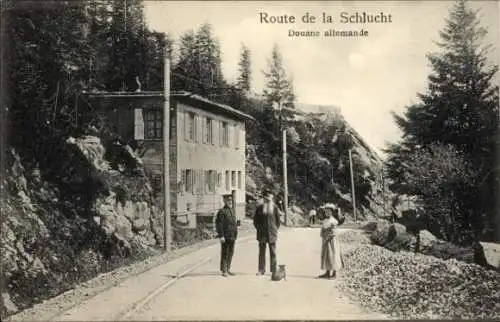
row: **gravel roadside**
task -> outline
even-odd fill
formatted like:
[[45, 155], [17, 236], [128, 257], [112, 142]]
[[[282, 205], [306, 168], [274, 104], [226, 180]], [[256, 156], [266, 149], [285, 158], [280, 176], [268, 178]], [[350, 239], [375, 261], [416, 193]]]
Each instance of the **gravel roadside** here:
[[[478, 265], [461, 262], [453, 259], [444, 260], [430, 256], [403, 251], [399, 252], [393, 252], [381, 247], [362, 242], [357, 247], [344, 241], [345, 249], [344, 260], [346, 265], [339, 283], [340, 289], [354, 301], [372, 311], [380, 312], [399, 319], [500, 319], [500, 274], [492, 270], [488, 270]], [[349, 234], [343, 237], [349, 240]]]

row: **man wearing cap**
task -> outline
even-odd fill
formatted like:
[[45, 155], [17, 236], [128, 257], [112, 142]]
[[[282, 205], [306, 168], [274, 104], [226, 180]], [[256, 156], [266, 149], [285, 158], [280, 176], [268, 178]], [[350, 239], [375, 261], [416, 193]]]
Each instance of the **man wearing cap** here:
[[230, 270], [231, 263], [234, 251], [234, 247], [238, 232], [237, 229], [237, 220], [232, 208], [232, 195], [230, 194], [223, 195], [224, 205], [218, 212], [216, 216], [216, 231], [221, 244], [221, 254], [220, 269], [223, 276], [234, 275]]
[[264, 192], [264, 203], [257, 208], [256, 211], [253, 222], [257, 232], [257, 239], [259, 243], [258, 270], [257, 275], [265, 275], [266, 247], [268, 244], [270, 256], [270, 269], [272, 274], [276, 274], [276, 268], [277, 264], [276, 257], [276, 246], [278, 231], [280, 224], [280, 213], [273, 201], [273, 194], [269, 191]]

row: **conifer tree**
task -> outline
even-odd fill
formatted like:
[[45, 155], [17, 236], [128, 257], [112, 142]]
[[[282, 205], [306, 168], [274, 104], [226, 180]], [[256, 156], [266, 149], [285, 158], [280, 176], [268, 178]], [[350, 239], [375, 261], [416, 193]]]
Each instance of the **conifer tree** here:
[[244, 93], [250, 92], [251, 86], [251, 61], [250, 52], [249, 48], [244, 45], [242, 45], [239, 63], [238, 62], [239, 70], [239, 76], [237, 82], [237, 88]]
[[403, 132], [403, 142], [389, 148], [389, 171], [400, 185], [418, 192], [421, 187], [408, 187], [405, 177], [409, 175], [405, 169], [413, 162], [412, 157], [417, 151], [428, 150], [431, 145], [440, 144], [444, 146], [452, 145], [457, 151], [457, 155], [463, 157], [476, 174], [477, 185], [466, 194], [469, 202], [459, 210], [470, 214], [469, 222], [478, 233], [486, 226], [490, 225], [495, 211], [494, 201], [498, 182], [498, 171], [494, 171], [495, 167], [495, 139], [498, 129], [498, 87], [493, 84], [493, 79], [499, 68], [488, 64], [487, 55], [490, 48], [481, 42], [487, 32], [480, 24], [477, 11], [473, 10], [465, 0], [458, 0], [452, 7], [444, 28], [439, 34], [441, 39], [438, 43], [441, 51], [437, 53], [429, 53], [428, 58], [433, 72], [428, 78], [428, 92], [418, 94], [420, 102], [408, 107], [403, 116], [395, 115], [395, 121]]
[[176, 86], [180, 89], [193, 91], [207, 96], [220, 94], [220, 89], [226, 85], [222, 74], [220, 44], [213, 34], [212, 27], [209, 23], [203, 23], [196, 32], [189, 30], [182, 35], [180, 41], [180, 55], [179, 60], [175, 67], [175, 71], [178, 75], [175, 79]]
[[271, 108], [274, 112], [272, 113], [278, 117], [278, 126], [281, 130], [282, 121], [290, 120], [293, 119], [293, 114], [288, 111], [288, 109], [295, 109], [295, 96], [293, 88], [293, 81], [288, 76], [284, 67], [282, 54], [277, 44], [276, 43], [273, 47], [270, 60], [268, 62], [268, 70], [264, 73], [266, 80], [266, 85], [263, 93], [270, 110]]

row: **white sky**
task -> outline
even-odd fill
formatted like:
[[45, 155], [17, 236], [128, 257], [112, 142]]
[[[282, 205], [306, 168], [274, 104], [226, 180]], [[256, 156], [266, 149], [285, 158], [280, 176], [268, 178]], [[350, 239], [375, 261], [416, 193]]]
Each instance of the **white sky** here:
[[[221, 43], [224, 76], [229, 80], [236, 79], [241, 45], [243, 43], [251, 49], [253, 90], [260, 93], [264, 84], [264, 78], [261, 71], [266, 69], [273, 43], [278, 43], [284, 57], [285, 68], [293, 80], [298, 103], [339, 106], [345, 118], [364, 139], [370, 145], [378, 150], [385, 147], [385, 142], [396, 142], [401, 135], [389, 111], [403, 112], [405, 106], [417, 101], [416, 92], [425, 92], [429, 70], [426, 52], [438, 50], [434, 42], [439, 40], [439, 32], [444, 26], [452, 1], [278, 1], [219, 1], [196, 2], [192, 1], [145, 1], [145, 15], [151, 29], [169, 34], [178, 40], [179, 35], [189, 29], [196, 29], [204, 22], [211, 22], [215, 35]], [[473, 1], [473, 7], [481, 9], [482, 25], [489, 30], [485, 43], [494, 45], [494, 50], [490, 56], [491, 62], [498, 64], [499, 25], [498, 21], [499, 1]], [[319, 20], [323, 11], [337, 18], [341, 11], [376, 13], [382, 12], [392, 15], [392, 24], [323, 24]], [[359, 30], [362, 27], [370, 33], [367, 37], [342, 38], [298, 38], [288, 37], [288, 29], [301, 30]], [[286, 25], [270, 24], [260, 24], [259, 12], [266, 12], [272, 15], [295, 15], [298, 22]], [[303, 24], [300, 19], [307, 11], [317, 16], [318, 22], [314, 24]]]

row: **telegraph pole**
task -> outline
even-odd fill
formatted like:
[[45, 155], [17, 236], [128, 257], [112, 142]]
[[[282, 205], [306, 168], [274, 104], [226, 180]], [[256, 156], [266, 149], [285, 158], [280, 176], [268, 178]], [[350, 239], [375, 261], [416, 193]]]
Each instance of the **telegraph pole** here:
[[164, 216], [163, 220], [164, 244], [164, 250], [170, 253], [171, 247], [172, 231], [171, 226], [170, 203], [170, 191], [169, 164], [170, 160], [169, 145], [170, 138], [169, 133], [170, 122], [169, 118], [170, 108], [170, 60], [168, 56], [168, 52], [165, 48], [164, 73], [164, 95], [163, 118], [163, 172], [164, 176], [163, 185], [163, 190], [164, 194], [163, 203], [164, 208], [163, 212]]
[[288, 223], [288, 197], [287, 176], [287, 153], [286, 134], [286, 130], [282, 130], [283, 154], [283, 170], [284, 192], [284, 221], [285, 227]]
[[355, 222], [357, 222], [357, 217], [356, 206], [355, 195], [354, 178], [353, 171], [352, 156], [351, 149], [349, 149], [349, 156], [350, 168], [351, 186], [352, 199], [353, 209], [353, 213]]

